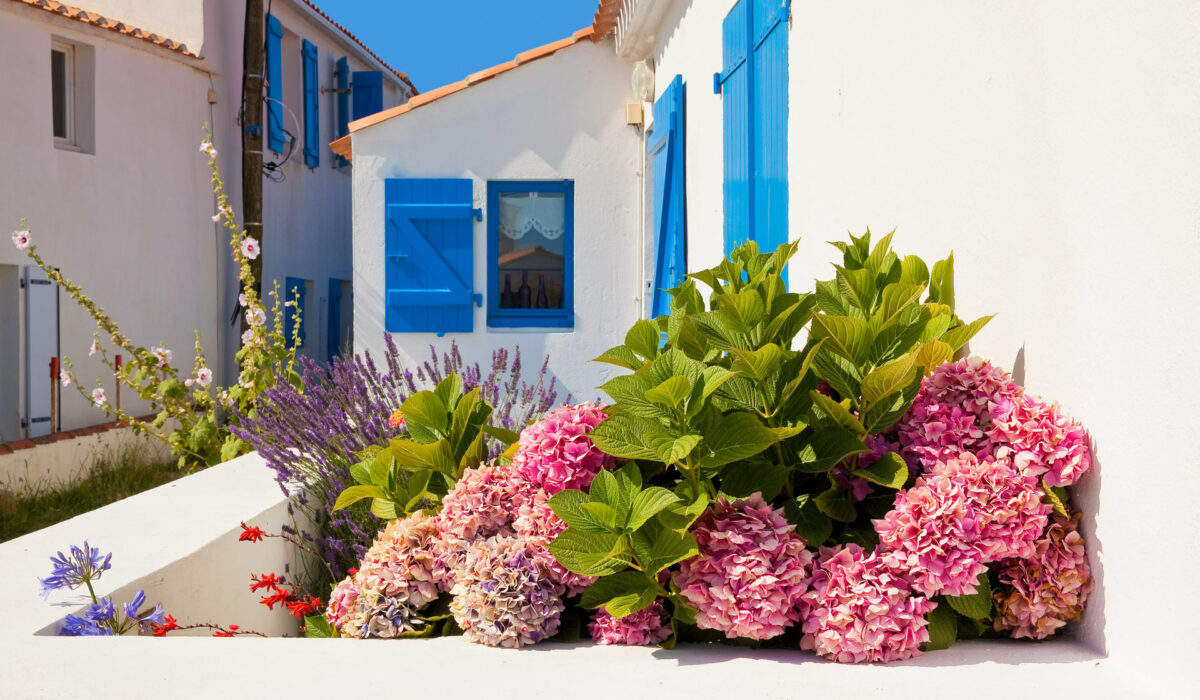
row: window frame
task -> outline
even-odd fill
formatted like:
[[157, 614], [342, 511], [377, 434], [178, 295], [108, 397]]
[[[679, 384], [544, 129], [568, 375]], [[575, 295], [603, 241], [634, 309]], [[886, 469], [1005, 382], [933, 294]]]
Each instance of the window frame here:
[[[575, 323], [574, 306], [574, 180], [495, 180], [487, 182], [487, 327], [520, 328], [572, 329]], [[500, 273], [498, 265], [499, 251], [499, 198], [502, 193], [558, 193], [564, 195], [563, 270], [563, 304], [561, 309], [503, 309], [499, 307], [499, 295]]]
[[64, 54], [63, 98], [63, 107], [65, 131], [65, 136], [59, 136], [53, 133], [54, 99], [53, 72], [51, 76], [51, 116], [52, 134], [55, 146], [64, 149], [77, 151], [81, 149], [78, 143], [75, 106], [76, 100], [76, 48], [73, 44], [53, 38], [51, 44], [51, 53], [59, 52]]

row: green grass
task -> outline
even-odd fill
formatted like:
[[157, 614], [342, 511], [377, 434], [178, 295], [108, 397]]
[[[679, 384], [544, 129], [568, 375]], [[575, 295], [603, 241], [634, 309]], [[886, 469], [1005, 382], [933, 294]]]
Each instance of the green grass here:
[[166, 463], [149, 463], [136, 452], [131, 451], [96, 465], [85, 480], [77, 484], [42, 489], [30, 495], [15, 496], [10, 493], [0, 492], [0, 543], [43, 528], [169, 482], [186, 475], [187, 471], [179, 470], [174, 461]]

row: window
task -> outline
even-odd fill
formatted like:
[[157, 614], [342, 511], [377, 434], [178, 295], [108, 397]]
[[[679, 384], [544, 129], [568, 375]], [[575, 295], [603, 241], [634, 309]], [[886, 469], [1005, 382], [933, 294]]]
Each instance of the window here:
[[75, 96], [75, 54], [73, 45], [55, 41], [51, 47], [52, 118], [53, 135], [57, 145], [76, 147], [74, 106]]
[[499, 327], [573, 327], [573, 181], [539, 182], [488, 182], [488, 325]]

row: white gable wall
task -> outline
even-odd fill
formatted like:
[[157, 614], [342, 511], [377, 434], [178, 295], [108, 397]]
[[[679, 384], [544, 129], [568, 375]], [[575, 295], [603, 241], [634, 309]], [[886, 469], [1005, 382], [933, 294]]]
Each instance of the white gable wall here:
[[[353, 134], [355, 349], [381, 357], [384, 350], [384, 178], [473, 178], [475, 206], [485, 209], [483, 222], [475, 222], [474, 287], [485, 295], [485, 308], [474, 308], [474, 332], [438, 338], [435, 334], [404, 333], [393, 336], [411, 366], [427, 357], [430, 343], [444, 349], [455, 339], [468, 360], [486, 364], [494, 348], [521, 345], [525, 378], [534, 379], [543, 354], [549, 353], [552, 373], [579, 399], [591, 399], [615, 367], [587, 361], [619, 342], [637, 317], [640, 273], [638, 186], [641, 139], [635, 127], [625, 124], [624, 104], [630, 100], [628, 66], [615, 57], [610, 43], [583, 42]], [[575, 325], [573, 329], [491, 329], [487, 328], [486, 187], [488, 180], [574, 180]]]

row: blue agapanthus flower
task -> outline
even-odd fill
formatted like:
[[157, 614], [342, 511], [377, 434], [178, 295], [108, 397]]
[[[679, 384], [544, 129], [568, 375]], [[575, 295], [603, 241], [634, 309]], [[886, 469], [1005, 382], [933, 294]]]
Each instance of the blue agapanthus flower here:
[[134, 624], [147, 623], [152, 623], [161, 625], [165, 623], [165, 613], [160, 605], [156, 605], [154, 609], [150, 611], [144, 612], [142, 610], [146, 597], [143, 590], [139, 590], [132, 601], [124, 605], [124, 612], [127, 620]]
[[62, 588], [73, 589], [90, 581], [99, 579], [103, 571], [110, 569], [112, 554], [102, 555], [98, 548], [91, 547], [86, 540], [82, 548], [72, 545], [69, 556], [60, 552], [50, 558], [53, 566], [50, 577], [40, 580], [42, 591], [41, 595], [45, 599], [51, 591]]
[[117, 611], [110, 597], [104, 597], [98, 602], [89, 606], [84, 612], [83, 616], [67, 615], [64, 619], [64, 624], [60, 636], [99, 636], [116, 634], [116, 624]]

